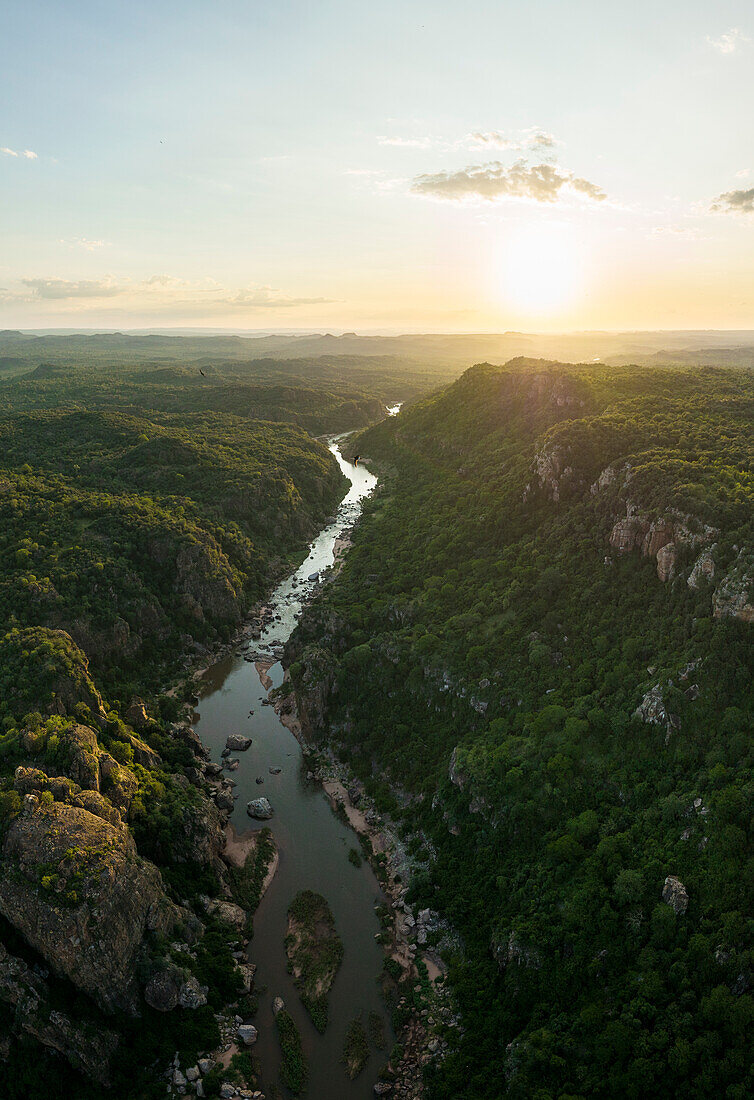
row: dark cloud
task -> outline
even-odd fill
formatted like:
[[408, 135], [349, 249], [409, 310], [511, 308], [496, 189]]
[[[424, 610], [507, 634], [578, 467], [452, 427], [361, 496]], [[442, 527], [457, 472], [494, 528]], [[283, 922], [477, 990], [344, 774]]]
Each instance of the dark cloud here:
[[754, 188], [727, 191], [714, 199], [711, 207], [713, 211], [745, 214], [754, 213]]
[[564, 189], [580, 193], [595, 201], [603, 201], [607, 196], [600, 187], [557, 166], [544, 163], [530, 165], [521, 159], [508, 169], [498, 162], [451, 171], [420, 175], [414, 179], [411, 188], [412, 193], [453, 201], [469, 198], [479, 198], [491, 201], [502, 198], [526, 198], [543, 203], [557, 202]]

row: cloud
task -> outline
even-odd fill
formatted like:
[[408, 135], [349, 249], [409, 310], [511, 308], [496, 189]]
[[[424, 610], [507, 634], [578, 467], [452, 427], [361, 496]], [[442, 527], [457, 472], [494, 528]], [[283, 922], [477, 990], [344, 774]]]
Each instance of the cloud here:
[[746, 168], [735, 172], [735, 177], [739, 179], [744, 179], [750, 177], [750, 169]]
[[411, 185], [411, 193], [451, 201], [460, 201], [466, 199], [481, 199], [489, 201], [508, 198], [521, 198], [543, 203], [557, 202], [563, 191], [575, 192], [595, 201], [603, 201], [607, 196], [599, 186], [554, 165], [542, 163], [529, 166], [525, 160], [520, 160], [508, 169], [497, 161], [452, 172], [444, 171], [416, 176]]
[[492, 148], [521, 151], [527, 149], [537, 150], [550, 149], [561, 143], [553, 135], [538, 128], [531, 128], [518, 132], [514, 135], [509, 135], [497, 130], [487, 131], [475, 130], [466, 136], [465, 143], [474, 148]]
[[468, 148], [477, 150], [492, 149], [521, 152], [527, 150], [543, 151], [562, 144], [551, 134], [538, 127], [530, 128], [509, 133], [498, 130], [474, 130], [457, 139], [450, 141], [446, 139], [431, 136], [411, 137], [380, 135], [377, 139], [379, 145], [411, 149], [427, 149], [434, 148], [448, 151], [456, 149]]
[[18, 151], [8, 147], [2, 146], [0, 149], [0, 153], [15, 158], [19, 158], [19, 157], [31, 160], [35, 160], [38, 159], [38, 153], [28, 149]]
[[58, 278], [22, 278], [16, 289], [0, 289], [0, 302], [33, 304], [42, 301], [58, 304], [62, 312], [77, 312], [88, 307], [82, 303], [119, 297], [119, 309], [145, 310], [156, 315], [178, 310], [193, 311], [203, 315], [224, 315], [255, 310], [277, 310], [335, 303], [335, 299], [317, 296], [294, 296], [267, 285], [253, 285], [245, 287], [227, 287], [213, 279], [189, 280], [165, 274], [156, 274], [142, 280], [109, 276], [99, 280], [69, 280]]
[[225, 305], [257, 308], [289, 308], [297, 306], [334, 303], [334, 299], [322, 297], [289, 297], [274, 288], [266, 286], [261, 286], [241, 290], [231, 297], [219, 300]]
[[702, 233], [698, 228], [691, 226], [679, 224], [667, 224], [652, 227], [649, 234], [650, 238], [668, 238], [681, 237], [688, 240], [708, 240], [710, 238]]
[[73, 247], [78, 247], [91, 252], [108, 246], [109, 242], [97, 239], [91, 239], [83, 237], [76, 237], [67, 239], [59, 239], [57, 244]]
[[729, 31], [723, 34], [718, 38], [707, 36], [707, 43], [718, 52], [725, 55], [729, 55], [736, 52], [751, 41], [749, 37], [738, 28], [731, 28]]
[[386, 146], [392, 146], [404, 148], [412, 148], [427, 149], [433, 146], [445, 144], [438, 139], [428, 137], [420, 138], [408, 138], [380, 135], [376, 138], [379, 145]]
[[754, 213], [754, 188], [727, 191], [714, 199], [711, 205], [711, 209], [716, 212], [747, 214]]
[[22, 283], [32, 291], [34, 297], [49, 300], [54, 300], [80, 298], [97, 298], [112, 297], [124, 292], [128, 288], [117, 284], [110, 280], [84, 280], [72, 281], [60, 279], [23, 279]]

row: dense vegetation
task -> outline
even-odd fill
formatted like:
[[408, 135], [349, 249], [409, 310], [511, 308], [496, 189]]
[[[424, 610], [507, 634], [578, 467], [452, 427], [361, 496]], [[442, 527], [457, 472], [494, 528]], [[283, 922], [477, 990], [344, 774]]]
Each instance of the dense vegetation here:
[[0, 548], [4, 564], [0, 580], [0, 614], [6, 626], [46, 625], [67, 630], [86, 651], [98, 673], [121, 694], [156, 682], [165, 663], [175, 661], [188, 643], [205, 646], [228, 637], [245, 610], [263, 595], [272, 580], [304, 546], [341, 497], [345, 481], [326, 448], [294, 426], [199, 414], [170, 417], [162, 421], [116, 412], [43, 412], [0, 416]]
[[[212, 802], [183, 706], [186, 690], [161, 695], [196, 657], [230, 638], [247, 610], [268, 592], [273, 580], [302, 557], [309, 539], [335, 509], [347, 484], [329, 450], [292, 421], [353, 415], [360, 425], [382, 413], [382, 404], [360, 410], [350, 394], [334, 404], [327, 395], [289, 389], [258, 393], [257, 420], [227, 388], [227, 411], [208, 411], [179, 394], [169, 409], [170, 379], [153, 388], [133, 377], [126, 392], [118, 370], [94, 379], [74, 366], [71, 371], [35, 370], [36, 379], [6, 383], [0, 403], [0, 836], [2, 909], [17, 922], [0, 920], [0, 1049], [10, 1100], [32, 1095], [95, 1097], [103, 1089], [41, 1045], [30, 1055], [30, 1031], [112, 1086], [119, 1096], [164, 1096], [163, 1069], [177, 1050], [184, 1067], [220, 1042], [215, 1013], [228, 1006], [247, 1015], [253, 1010], [232, 957], [239, 932], [208, 913], [204, 903], [222, 894], [218, 873], [222, 820]], [[60, 966], [61, 942], [52, 929], [61, 912], [82, 921], [84, 912], [93, 914], [83, 955], [106, 956], [108, 947], [125, 952], [124, 980], [138, 984], [139, 1020], [124, 1010], [101, 1011], [108, 989], [78, 988], [77, 975]], [[111, 868], [131, 867], [134, 872], [134, 928], [145, 906], [166, 913], [165, 926], [148, 925], [133, 949], [95, 920], [119, 876]], [[229, 880], [237, 901], [253, 911], [272, 850], [264, 830], [253, 857]], [[61, 827], [72, 839], [61, 860], [40, 855]], [[20, 836], [31, 852], [22, 865], [4, 841]], [[13, 908], [16, 890], [30, 891], [26, 917]], [[198, 1006], [169, 1008], [179, 995], [196, 996]], [[23, 936], [32, 925], [39, 932], [36, 951]], [[141, 999], [152, 978], [158, 981], [151, 1001]]]
[[308, 890], [298, 893], [289, 906], [287, 932], [285, 944], [289, 965], [302, 1001], [318, 1031], [324, 1034], [328, 1021], [328, 996], [343, 957], [343, 946], [335, 927], [334, 919], [326, 899], [318, 894]]
[[281, 1009], [277, 1014], [275, 1020], [281, 1051], [281, 1065], [280, 1074], [282, 1082], [289, 1088], [294, 1095], [299, 1095], [305, 1088], [308, 1076], [308, 1072], [301, 1042], [300, 1034], [293, 1019], [285, 1009]]
[[518, 360], [504, 367], [476, 366], [452, 386], [364, 433], [352, 447], [381, 466], [383, 489], [367, 506], [345, 566], [294, 636], [292, 673], [302, 712], [315, 725], [329, 723], [339, 751], [405, 831], [415, 867], [410, 897], [445, 917], [461, 938], [429, 936], [444, 947], [465, 1030], [451, 1033], [452, 1054], [429, 1072], [433, 1098], [718, 1097], [740, 1100], [752, 1094], [752, 796], [754, 556], [754, 385], [750, 374], [731, 370], [616, 369]]

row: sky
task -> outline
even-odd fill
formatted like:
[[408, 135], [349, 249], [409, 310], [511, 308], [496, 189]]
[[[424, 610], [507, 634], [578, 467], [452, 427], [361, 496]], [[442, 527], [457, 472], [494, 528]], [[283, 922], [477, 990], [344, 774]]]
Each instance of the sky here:
[[677, 0], [607, 4], [602, 0], [430, 0], [276, 0], [107, 1], [4, 0], [0, 14], [0, 328], [138, 328], [201, 327], [245, 330], [468, 331], [615, 329], [754, 328], [754, 3]]

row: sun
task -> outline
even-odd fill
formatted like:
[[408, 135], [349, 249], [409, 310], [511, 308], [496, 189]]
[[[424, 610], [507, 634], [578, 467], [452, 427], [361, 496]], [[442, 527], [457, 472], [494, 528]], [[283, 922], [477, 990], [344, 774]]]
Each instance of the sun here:
[[533, 315], [557, 313], [572, 303], [583, 290], [583, 252], [573, 227], [565, 224], [539, 224], [514, 226], [502, 239], [499, 266], [501, 288], [507, 305]]

